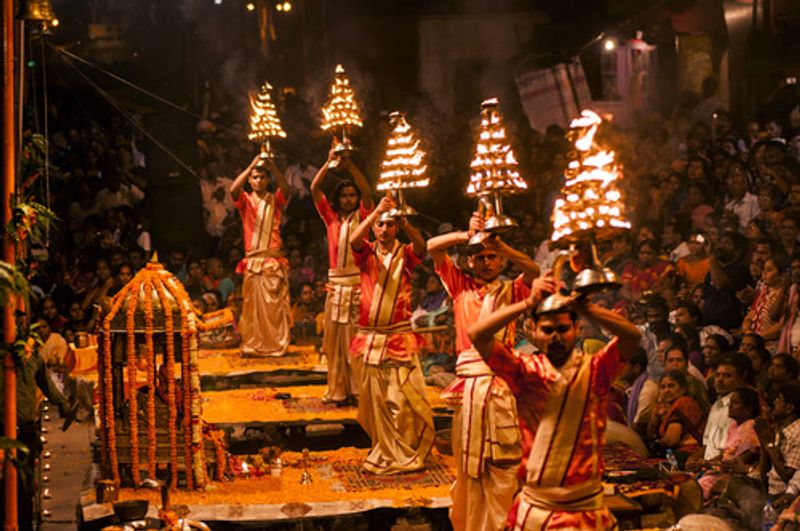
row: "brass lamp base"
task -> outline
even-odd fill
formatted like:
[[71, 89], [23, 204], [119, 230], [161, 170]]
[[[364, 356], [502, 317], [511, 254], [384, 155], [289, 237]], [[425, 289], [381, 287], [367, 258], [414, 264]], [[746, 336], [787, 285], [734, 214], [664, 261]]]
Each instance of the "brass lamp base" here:
[[478, 212], [484, 219], [484, 230], [473, 235], [470, 239], [468, 245], [471, 247], [481, 245], [493, 234], [497, 234], [518, 226], [516, 221], [503, 213], [503, 209], [502, 196], [496, 191], [482, 194], [479, 198], [477, 208]]
[[574, 280], [573, 285], [574, 291], [583, 294], [588, 294], [607, 289], [619, 289], [622, 285], [616, 274], [607, 267], [601, 270], [595, 269], [585, 269], [579, 272]]
[[386, 212], [382, 213], [379, 217], [379, 221], [386, 221], [395, 219], [399, 217], [412, 216], [417, 214], [416, 210], [408, 205], [404, 204], [395, 207]]
[[[350, 156], [356, 149], [347, 136], [343, 135], [341, 142], [338, 143], [334, 149], [334, 154], [341, 158], [346, 158]], [[328, 164], [328, 168], [337, 168], [340, 164], [340, 160], [334, 159]]]
[[560, 291], [549, 296], [539, 303], [535, 310], [535, 315], [541, 315], [551, 313], [560, 312], [574, 299]]

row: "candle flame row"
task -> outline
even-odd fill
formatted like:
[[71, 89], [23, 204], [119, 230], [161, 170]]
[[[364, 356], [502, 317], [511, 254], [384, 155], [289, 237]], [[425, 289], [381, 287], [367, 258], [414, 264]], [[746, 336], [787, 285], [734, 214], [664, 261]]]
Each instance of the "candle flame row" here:
[[362, 127], [363, 125], [359, 106], [355, 98], [355, 94], [353, 89], [342, 65], [337, 65], [335, 71], [334, 80], [331, 86], [328, 100], [322, 109], [322, 118], [321, 127], [323, 131], [351, 126], [354, 127]]
[[595, 142], [595, 136], [603, 120], [593, 111], [584, 110], [579, 118], [574, 119], [570, 124], [571, 130], [568, 136], [574, 139], [576, 151], [565, 172], [565, 182], [560, 197], [556, 200], [552, 218], [554, 227], [551, 239], [554, 243], [563, 239], [573, 241], [591, 233], [609, 234], [616, 230], [630, 229], [631, 225], [625, 216], [625, 210], [621, 192], [617, 187], [617, 181], [622, 175], [615, 161], [615, 151], [601, 149]]
[[249, 96], [252, 113], [250, 119], [251, 131], [248, 136], [250, 140], [263, 142], [271, 138], [286, 138], [286, 134], [282, 127], [274, 104], [271, 99], [271, 92], [272, 88], [269, 83], [264, 83], [260, 91], [257, 95], [255, 99], [251, 95]]
[[419, 188], [428, 186], [430, 181], [426, 175], [427, 167], [423, 161], [425, 153], [420, 147], [420, 143], [407, 121], [404, 114], [400, 112], [393, 112], [390, 116], [391, 131], [387, 142], [386, 153], [381, 165], [381, 171], [376, 190], [383, 191], [396, 189]]
[[480, 129], [474, 155], [470, 165], [471, 172], [470, 179], [467, 189], [467, 195], [471, 197], [493, 191], [501, 191], [505, 193], [519, 193], [527, 188], [527, 182], [519, 175], [518, 164], [507, 138], [506, 132], [498, 106], [498, 100], [494, 97], [483, 102], [481, 106], [481, 120]]

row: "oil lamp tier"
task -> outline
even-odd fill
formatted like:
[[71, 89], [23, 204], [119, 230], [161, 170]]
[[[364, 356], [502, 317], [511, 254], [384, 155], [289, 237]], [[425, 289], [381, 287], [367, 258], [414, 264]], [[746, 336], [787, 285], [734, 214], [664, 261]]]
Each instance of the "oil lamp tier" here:
[[484, 232], [476, 234], [470, 239], [469, 245], [480, 245], [490, 235], [517, 226], [513, 219], [503, 213], [503, 196], [518, 194], [527, 189], [527, 183], [519, 174], [517, 162], [508, 139], [496, 98], [491, 98], [481, 103], [481, 122], [474, 155], [470, 164], [470, 181], [466, 191], [467, 197], [478, 197], [477, 210], [484, 219]]
[[261, 157], [264, 159], [270, 159], [275, 157], [270, 142], [274, 138], [286, 138], [286, 134], [281, 125], [274, 103], [272, 102], [271, 95], [272, 88], [270, 84], [265, 82], [261, 89], [254, 99], [250, 94], [250, 104], [252, 113], [250, 119], [251, 131], [247, 137], [252, 141], [256, 141], [261, 143]]
[[420, 146], [420, 142], [413, 130], [406, 120], [404, 113], [397, 111], [390, 114], [390, 122], [391, 130], [387, 141], [384, 159], [381, 164], [381, 172], [376, 187], [376, 191], [386, 191], [392, 196], [396, 203], [396, 207], [382, 215], [381, 219], [392, 219], [397, 217], [413, 215], [417, 212], [405, 202], [404, 190], [415, 188], [425, 188], [431, 183], [427, 173], [427, 166], [424, 161], [425, 153]]
[[613, 271], [603, 267], [598, 257], [597, 242], [612, 238], [622, 231], [630, 230], [631, 225], [625, 215], [625, 207], [621, 191], [617, 186], [622, 174], [615, 160], [615, 152], [597, 144], [594, 139], [603, 120], [593, 111], [584, 110], [579, 118], [572, 121], [567, 137], [575, 146], [565, 174], [565, 181], [560, 196], [555, 202], [552, 219], [553, 225], [552, 242], [561, 248], [581, 243], [588, 244], [590, 266], [577, 273], [572, 288], [576, 293], [585, 294], [608, 288], [617, 288], [622, 286]]
[[[348, 156], [356, 149], [348, 137], [353, 128], [359, 128], [363, 126], [360, 109], [353, 89], [342, 65], [337, 65], [335, 71], [334, 78], [326, 104], [322, 107], [322, 117], [321, 126], [322, 130], [340, 136], [334, 150], [337, 155]], [[331, 164], [335, 167], [338, 164]]]

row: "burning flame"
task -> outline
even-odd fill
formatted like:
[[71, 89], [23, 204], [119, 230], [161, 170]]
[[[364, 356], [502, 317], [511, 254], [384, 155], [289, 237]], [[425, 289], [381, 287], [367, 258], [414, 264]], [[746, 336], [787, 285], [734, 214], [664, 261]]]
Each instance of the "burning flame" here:
[[429, 186], [430, 179], [425, 176], [427, 167], [423, 162], [425, 152], [421, 150], [419, 141], [407, 122], [403, 113], [393, 112], [390, 117], [393, 128], [387, 141], [386, 153], [381, 165], [381, 174], [375, 190], [381, 191], [395, 189], [416, 188]]
[[328, 101], [322, 109], [322, 117], [321, 128], [325, 131], [347, 126], [358, 127], [363, 127], [359, 106], [356, 101], [354, 91], [342, 65], [336, 65], [334, 80], [330, 90]]
[[551, 240], [556, 242], [564, 238], [572, 240], [579, 238], [583, 233], [594, 232], [603, 228], [607, 234], [608, 229], [630, 229], [631, 225], [625, 217], [621, 193], [616, 184], [621, 175], [620, 169], [616, 164], [614, 151], [602, 149], [593, 141], [602, 121], [594, 111], [584, 110], [579, 117], [571, 122], [571, 132], [575, 137], [574, 143], [578, 153], [577, 158], [569, 163], [561, 196], [556, 200], [553, 213], [554, 228]]
[[472, 196], [491, 191], [503, 191], [507, 193], [516, 193], [527, 189], [527, 184], [518, 171], [518, 164], [507, 138], [501, 115], [498, 109], [498, 101], [495, 97], [484, 101], [481, 105], [481, 124], [474, 156], [470, 164], [471, 174], [467, 190], [467, 195]]
[[249, 140], [260, 141], [264, 141], [275, 137], [286, 138], [286, 134], [282, 127], [274, 104], [271, 99], [270, 95], [272, 88], [269, 83], [264, 83], [261, 90], [254, 100], [251, 94], [249, 97], [252, 113], [250, 118], [251, 132], [248, 136]]

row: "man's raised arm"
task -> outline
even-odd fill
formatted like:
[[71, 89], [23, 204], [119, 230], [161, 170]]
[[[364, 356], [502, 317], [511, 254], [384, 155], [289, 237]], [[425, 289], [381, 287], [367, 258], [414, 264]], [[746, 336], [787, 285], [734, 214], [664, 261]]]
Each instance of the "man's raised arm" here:
[[593, 303], [589, 303], [582, 299], [574, 299], [570, 306], [573, 309], [581, 316], [593, 322], [599, 326], [607, 330], [614, 336], [618, 337], [618, 342], [617, 346], [621, 360], [626, 361], [631, 359], [640, 342], [641, 335], [638, 329], [629, 321], [620, 315]]
[[531, 294], [526, 299], [504, 307], [494, 312], [470, 326], [468, 334], [473, 345], [484, 359], [488, 359], [494, 347], [494, 337], [496, 333], [505, 327], [521, 314], [535, 308], [545, 296], [555, 291], [555, 282], [551, 276], [546, 276], [535, 279], [531, 288]]
[[456, 245], [467, 244], [472, 235], [483, 229], [483, 219], [475, 212], [472, 216], [469, 223], [470, 226], [469, 231], [455, 231], [433, 237], [427, 243], [427, 249], [431, 256], [435, 265], [440, 265], [444, 260], [448, 248]]
[[361, 251], [363, 241], [368, 235], [372, 225], [382, 213], [387, 211], [394, 207], [395, 203], [390, 197], [386, 196], [380, 202], [377, 208], [368, 215], [357, 227], [351, 234], [349, 242], [354, 251]]
[[323, 199], [322, 184], [328, 172], [330, 163], [337, 157], [334, 153], [335, 145], [335, 138], [328, 153], [328, 157], [326, 161], [317, 172], [310, 185], [310, 190], [314, 203], [317, 204]]

